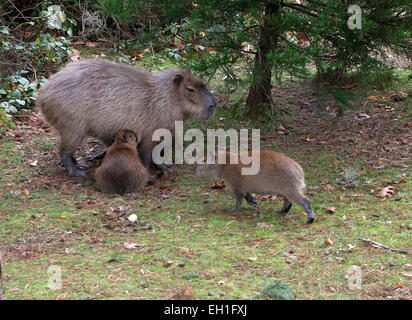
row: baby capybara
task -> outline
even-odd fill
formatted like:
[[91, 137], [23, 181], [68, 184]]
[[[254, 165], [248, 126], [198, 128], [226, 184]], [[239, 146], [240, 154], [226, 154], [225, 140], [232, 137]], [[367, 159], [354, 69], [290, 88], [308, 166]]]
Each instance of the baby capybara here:
[[[308, 218], [307, 223], [312, 223], [315, 219], [315, 215], [311, 207], [310, 201], [304, 196], [303, 191], [305, 187], [304, 176], [303, 170], [299, 164], [284, 154], [267, 150], [253, 151], [260, 153], [260, 171], [255, 175], [242, 175], [241, 168], [249, 166], [241, 164], [240, 154], [234, 155], [226, 151], [226, 164], [217, 164], [217, 154], [213, 153], [208, 155], [215, 158], [215, 164], [199, 164], [196, 168], [196, 175], [202, 177], [212, 176], [217, 179], [222, 179], [234, 192], [236, 199], [236, 205], [235, 210], [239, 210], [244, 197], [250, 205], [256, 205], [256, 199], [250, 194], [278, 194], [283, 196], [284, 200], [283, 206], [279, 213], [285, 213], [289, 211], [293, 202], [301, 205], [306, 211]], [[238, 164], [230, 164], [230, 159], [231, 155], [239, 158]]]
[[149, 178], [149, 174], [147, 170], [141, 162], [137, 149], [137, 138], [135, 133], [130, 130], [121, 130], [116, 134], [114, 143], [107, 149], [106, 154], [100, 166], [96, 169], [95, 178], [98, 185], [101, 191], [108, 193], [126, 194], [140, 191], [145, 185]]
[[216, 101], [202, 81], [198, 79], [186, 69], [172, 69], [157, 73], [153, 73], [130, 66], [99, 59], [71, 63], [52, 76], [40, 91], [36, 103], [47, 121], [57, 130], [61, 137], [60, 154], [62, 162], [70, 176], [86, 177], [85, 172], [78, 167], [73, 156], [85, 137], [89, 136], [99, 139], [107, 146], [111, 145], [113, 136], [121, 129], [126, 128], [134, 131], [140, 139], [139, 150], [144, 165], [148, 168], [152, 159], [152, 150], [158, 142], [152, 140], [152, 133], [159, 128], [167, 129], [174, 133], [175, 121], [184, 120], [191, 116], [201, 119], [207, 119], [212, 116], [216, 106]]

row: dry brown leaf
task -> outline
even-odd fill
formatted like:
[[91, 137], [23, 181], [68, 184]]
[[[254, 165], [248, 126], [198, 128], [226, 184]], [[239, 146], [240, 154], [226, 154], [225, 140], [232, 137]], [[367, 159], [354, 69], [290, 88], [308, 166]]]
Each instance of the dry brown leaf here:
[[333, 191], [334, 189], [334, 187], [329, 184], [327, 184], [326, 186], [325, 184], [324, 190], [329, 191]]
[[37, 160], [30, 162], [29, 166], [30, 165], [32, 167], [36, 167], [38, 163], [38, 160]]
[[86, 41], [86, 46], [90, 47], [94, 47], [93, 48], [97, 46], [99, 44], [96, 42], [92, 42], [88, 41], [87, 43]]
[[393, 186], [390, 185], [383, 188], [378, 192], [376, 194], [377, 197], [382, 198], [387, 197], [385, 196], [390, 196], [394, 195], [395, 191]]
[[335, 242], [330, 239], [327, 239], [323, 242], [327, 245], [334, 245]]
[[266, 195], [264, 196], [256, 196], [255, 198], [261, 201], [269, 201], [276, 200], [277, 198], [277, 196], [275, 195]]
[[401, 289], [405, 287], [402, 283], [398, 282], [397, 282], [395, 283], [394, 283], [397, 288]]
[[30, 196], [30, 191], [28, 189], [24, 188], [23, 191], [24, 194], [28, 196], [29, 194]]
[[220, 189], [225, 188], [225, 185], [222, 183], [215, 183], [211, 185], [210, 188], [213, 189]]
[[76, 50], [78, 49], [71, 48], [69, 49], [73, 52], [70, 56], [69, 54], [69, 59], [74, 62], [76, 62], [80, 60], [80, 51]]
[[336, 207], [327, 207], [326, 210], [327, 213], [334, 213], [336, 211]]
[[256, 261], [257, 259], [257, 257], [248, 257], [247, 260], [252, 261]]
[[256, 227], [259, 228], [267, 228], [269, 229], [275, 227], [271, 224], [263, 222], [258, 222], [260, 223], [257, 223]]
[[374, 100], [383, 99], [381, 98], [385, 99], [389, 98], [389, 95], [385, 94], [377, 94], [379, 95], [372, 96], [368, 96], [368, 99], [373, 100]]
[[125, 242], [124, 245], [125, 248], [128, 249], [132, 249], [136, 248], [141, 247], [141, 245], [136, 243], [131, 243]]
[[139, 58], [143, 58], [143, 54], [137, 53], [132, 53], [131, 56], [134, 57]]
[[349, 83], [340, 87], [343, 89], [351, 89], [357, 87], [357, 83]]
[[193, 289], [186, 285], [187, 286], [184, 286], [176, 292], [171, 295], [168, 299], [171, 300], [189, 300], [193, 299], [194, 293]]

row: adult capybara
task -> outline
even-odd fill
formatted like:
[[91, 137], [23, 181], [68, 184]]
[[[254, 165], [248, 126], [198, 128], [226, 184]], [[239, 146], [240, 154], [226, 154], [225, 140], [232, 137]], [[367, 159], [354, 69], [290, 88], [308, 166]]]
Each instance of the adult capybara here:
[[126, 194], [140, 191], [148, 181], [149, 177], [148, 171], [141, 162], [137, 149], [137, 138], [135, 133], [130, 130], [121, 130], [116, 134], [114, 143], [107, 149], [106, 154], [101, 164], [96, 170], [95, 179], [101, 191], [108, 193]]
[[[226, 164], [219, 164], [217, 154], [213, 153], [209, 155], [214, 158], [216, 164], [199, 164], [196, 168], [196, 175], [203, 177], [212, 176], [216, 178], [224, 180], [234, 193], [237, 201], [235, 211], [240, 209], [244, 197], [250, 205], [256, 205], [256, 199], [250, 194], [278, 194], [283, 196], [284, 200], [283, 206], [279, 213], [286, 213], [290, 210], [292, 203], [296, 203], [300, 205], [305, 209], [308, 218], [307, 223], [312, 223], [315, 219], [315, 215], [312, 209], [309, 199], [304, 196], [303, 191], [305, 187], [304, 174], [303, 170], [299, 164], [284, 154], [267, 150], [258, 150], [252, 152], [258, 152], [260, 161], [260, 169], [258, 173], [254, 175], [242, 175], [241, 168], [249, 166], [241, 164], [241, 159], [238, 154], [233, 154], [226, 152]], [[230, 161], [231, 156], [238, 157], [238, 164], [231, 164]]]
[[185, 69], [172, 69], [157, 73], [151, 73], [134, 67], [105, 60], [96, 59], [70, 63], [60, 71], [53, 75], [41, 90], [36, 103], [48, 122], [57, 129], [61, 137], [60, 154], [62, 162], [70, 176], [77, 176], [86, 177], [85, 173], [79, 169], [73, 155], [87, 135], [99, 139], [107, 146], [111, 145], [113, 136], [121, 129], [127, 128], [135, 132], [140, 139], [139, 151], [145, 167], [150, 167], [152, 151], [157, 142], [153, 142], [151, 138], [154, 131], [160, 128], [168, 129], [173, 133], [175, 120], [184, 120], [191, 116], [201, 119], [207, 119], [212, 116], [216, 106], [216, 101], [202, 81], [198, 79]]

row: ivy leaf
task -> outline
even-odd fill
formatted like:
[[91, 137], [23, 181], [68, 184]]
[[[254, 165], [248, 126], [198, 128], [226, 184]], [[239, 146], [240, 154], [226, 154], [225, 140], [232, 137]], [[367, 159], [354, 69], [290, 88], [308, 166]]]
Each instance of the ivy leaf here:
[[10, 33], [8, 28], [4, 26], [0, 26], [0, 33], [9, 35]]
[[27, 86], [31, 83], [26, 79], [27, 78], [21, 77], [17, 79], [19, 83], [25, 86]]

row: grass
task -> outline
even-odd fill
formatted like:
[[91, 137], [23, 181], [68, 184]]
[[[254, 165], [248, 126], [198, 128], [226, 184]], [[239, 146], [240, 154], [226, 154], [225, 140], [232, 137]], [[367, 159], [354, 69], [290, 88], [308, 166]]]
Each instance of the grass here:
[[[287, 106], [290, 113], [285, 119], [289, 136], [276, 134], [277, 124], [261, 126], [263, 135], [277, 135], [262, 142], [262, 148], [280, 151], [300, 162], [305, 171], [308, 194], [318, 218], [312, 225], [307, 225], [304, 210], [295, 205], [286, 216], [275, 213], [282, 205], [280, 200], [260, 201], [256, 211], [244, 203], [241, 211], [235, 214], [229, 210], [235, 203], [231, 191], [224, 189], [210, 189], [213, 180], [197, 178], [189, 166], [177, 166], [138, 196], [106, 196], [97, 191], [91, 181], [67, 177], [58, 163], [56, 148], [58, 143], [57, 134], [38, 128], [16, 130], [20, 135], [0, 139], [0, 248], [3, 258], [3, 280], [6, 299], [164, 299], [174, 296], [179, 289], [189, 286], [194, 292], [184, 298], [203, 299], [253, 299], [259, 297], [266, 285], [275, 281], [290, 284], [296, 299], [411, 299], [411, 256], [382, 250], [357, 239], [369, 238], [391, 247], [411, 250], [412, 246], [412, 183], [410, 159], [399, 164], [398, 149], [382, 156], [380, 143], [393, 148], [399, 128], [408, 123], [411, 117], [411, 97], [394, 107], [397, 115], [389, 116], [386, 124], [373, 130], [373, 137], [364, 136], [372, 128], [359, 126], [350, 130], [328, 127], [328, 115], [319, 121], [320, 115], [299, 107], [303, 101], [316, 102], [295, 83], [290, 85], [285, 92], [275, 92], [279, 105]], [[241, 98], [236, 92], [225, 108], [219, 108], [207, 128], [252, 128], [254, 124], [234, 118], [231, 105]], [[362, 289], [350, 289], [346, 278], [348, 270], [353, 264], [362, 268]], [[62, 288], [54, 291], [48, 287], [50, 266], [59, 266], [62, 271]], [[353, 188], [336, 184], [346, 167], [357, 171], [357, 186]], [[388, 184], [395, 185], [395, 195], [381, 199], [374, 194]], [[130, 225], [126, 219], [131, 213], [138, 216], [138, 225]], [[327, 144], [318, 144], [305, 140], [312, 137], [326, 140]], [[148, 58], [140, 63], [149, 68], [156, 62]], [[204, 123], [190, 122], [187, 127], [207, 127]], [[124, 243], [138, 243], [136, 248], [126, 249]], [[330, 207], [337, 208], [333, 214], [327, 213]], [[379, 160], [384, 166], [373, 167]], [[36, 167], [29, 165], [38, 159]]]
[[[41, 142], [42, 136], [37, 136], [33, 142], [22, 148], [10, 138], [0, 141], [1, 172], [0, 241], [3, 257], [3, 273], [6, 299], [165, 299], [182, 286], [192, 287], [194, 299], [251, 299], [259, 295], [268, 279], [290, 283], [297, 299], [377, 299], [395, 296], [402, 286], [408, 286], [407, 266], [411, 256], [386, 251], [360, 242], [357, 238], [369, 238], [395, 248], [412, 248], [411, 230], [405, 227], [412, 224], [410, 196], [412, 189], [412, 180], [410, 176], [402, 183], [396, 186], [396, 196], [381, 201], [371, 192], [401, 174], [408, 175], [408, 168], [389, 168], [376, 171], [363, 171], [358, 179], [360, 185], [354, 189], [346, 188], [333, 184], [337, 177], [335, 162], [340, 157], [321, 146], [315, 151], [312, 147], [288, 149], [288, 154], [304, 164], [309, 190], [314, 189], [310, 197], [318, 217], [313, 225], [305, 225], [305, 215], [302, 209], [296, 206], [285, 216], [276, 214], [274, 209], [281, 206], [280, 201], [262, 201], [255, 212], [245, 204], [240, 213], [234, 214], [227, 210], [235, 204], [231, 193], [226, 189], [212, 190], [207, 187], [214, 181], [195, 177], [187, 166], [177, 167], [158, 183], [150, 187], [143, 195], [122, 197], [105, 196], [96, 191], [90, 182], [65, 177], [60, 169], [53, 166], [31, 167], [27, 164], [25, 148], [31, 149], [34, 154], [43, 152], [49, 141]], [[149, 223], [152, 230], [133, 231], [127, 223], [109, 218], [115, 208], [139, 215], [139, 221]], [[345, 275], [351, 265], [362, 267], [362, 290], [349, 289]], [[48, 289], [48, 267], [58, 265], [62, 271], [63, 287], [59, 290]], [[339, 160], [339, 168], [356, 166], [356, 163]], [[140, 244], [138, 248], [128, 250], [124, 246], [124, 242]], [[326, 208], [332, 206], [337, 208], [334, 214], [326, 214]], [[257, 228], [259, 222], [270, 224], [271, 228]], [[162, 194], [171, 194], [170, 198], [162, 201]], [[324, 244], [326, 239], [333, 240], [333, 245]], [[332, 185], [334, 190], [325, 190], [325, 185]], [[20, 191], [29, 190], [28, 195]]]

